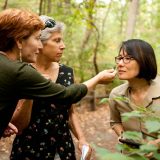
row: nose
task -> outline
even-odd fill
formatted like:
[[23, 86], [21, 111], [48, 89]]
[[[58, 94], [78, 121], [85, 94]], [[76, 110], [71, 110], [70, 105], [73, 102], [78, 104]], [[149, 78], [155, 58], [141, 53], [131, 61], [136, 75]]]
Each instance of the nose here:
[[39, 41], [39, 43], [38, 48], [41, 49], [43, 48], [43, 45], [41, 41]]
[[60, 48], [63, 49], [65, 49], [66, 48], [64, 42], [62, 40]]
[[124, 63], [122, 58], [117, 65], [118, 66], [124, 66]]

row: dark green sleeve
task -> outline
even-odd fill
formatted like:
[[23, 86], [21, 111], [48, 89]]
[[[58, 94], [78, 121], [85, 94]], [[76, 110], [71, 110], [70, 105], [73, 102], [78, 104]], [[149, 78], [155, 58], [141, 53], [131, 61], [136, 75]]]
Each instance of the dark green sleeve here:
[[47, 100], [60, 103], [62, 104], [75, 103], [85, 96], [87, 92], [87, 87], [83, 84], [74, 84], [68, 87], [65, 87], [61, 85], [54, 83], [49, 80], [46, 79], [40, 74], [32, 67], [24, 63], [17, 67], [16, 77], [15, 88], [19, 94], [18, 95], [19, 97], [24, 98], [36, 99], [40, 98], [44, 98]]

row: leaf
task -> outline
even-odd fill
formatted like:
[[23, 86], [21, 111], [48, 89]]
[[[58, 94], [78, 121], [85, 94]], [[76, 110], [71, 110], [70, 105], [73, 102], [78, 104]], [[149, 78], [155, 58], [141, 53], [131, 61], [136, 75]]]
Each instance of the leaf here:
[[120, 96], [118, 96], [113, 99], [122, 101], [126, 102], [129, 102], [129, 99], [126, 97]]
[[142, 115], [140, 111], [135, 110], [135, 111], [124, 113], [122, 114], [122, 118], [123, 122], [124, 122], [130, 119], [130, 118], [137, 117], [142, 118]]
[[160, 130], [160, 122], [159, 121], [151, 120], [146, 120], [145, 123], [145, 125], [149, 133], [154, 132], [156, 132]]
[[154, 145], [148, 144], [143, 144], [145, 145], [141, 145], [140, 148], [141, 151], [148, 152], [148, 153], [151, 152], [157, 151], [158, 148]]
[[141, 132], [131, 131], [127, 131], [123, 133], [123, 137], [127, 139], [137, 140], [141, 140], [142, 138], [142, 133]]
[[103, 148], [99, 147], [95, 145], [92, 145], [92, 148], [93, 146], [96, 152], [96, 156], [98, 157], [98, 160], [118, 160], [116, 159], [121, 160], [135, 160], [133, 159], [128, 157], [120, 153], [111, 153], [107, 150]]
[[153, 156], [156, 160], [160, 160], [160, 153], [154, 153], [154, 156]]
[[135, 160], [133, 158], [125, 156], [125, 155], [118, 153], [109, 153], [104, 156], [103, 157], [103, 158], [98, 159], [100, 160]]
[[144, 157], [145, 156], [138, 154], [140, 153], [133, 153], [135, 154], [131, 154], [129, 157], [133, 158], [135, 160], [148, 160], [148, 159]]
[[108, 98], [104, 98], [100, 100], [99, 104], [108, 103]]

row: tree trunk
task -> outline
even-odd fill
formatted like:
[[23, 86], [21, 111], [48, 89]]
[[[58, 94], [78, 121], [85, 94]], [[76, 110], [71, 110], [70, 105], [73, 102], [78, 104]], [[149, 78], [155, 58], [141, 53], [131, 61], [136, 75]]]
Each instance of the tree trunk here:
[[7, 8], [8, 0], [5, 0], [5, 2], [2, 8], [4, 10]]
[[85, 52], [86, 47], [88, 44], [90, 38], [93, 32], [94, 22], [93, 13], [94, 15], [94, 9], [96, 2], [96, 0], [87, 0], [89, 1], [85, 1], [85, 6], [87, 13], [86, 22], [87, 20], [87, 27], [86, 29], [84, 38], [82, 42], [81, 48], [81, 52], [79, 54], [79, 61], [80, 67], [82, 71], [81, 76], [81, 81], [84, 81], [83, 76], [83, 63], [84, 55], [83, 55]]
[[51, 0], [48, 0], [47, 7], [47, 14], [50, 14], [51, 12], [52, 5]]
[[138, 13], [139, 5], [139, 0], [131, 0], [131, 2], [129, 8], [128, 20], [127, 24], [126, 33], [126, 39], [128, 39], [132, 38], [134, 31], [136, 22], [136, 18]]
[[109, 5], [105, 14], [105, 16], [102, 22], [102, 28], [101, 35], [103, 38], [104, 33], [105, 25], [106, 22], [111, 8], [112, 0], [110, 0]]
[[96, 110], [96, 106], [95, 103], [96, 105], [95, 100], [95, 90], [93, 90], [89, 92], [89, 96], [90, 96], [88, 103], [89, 107], [91, 111], [95, 111]]
[[100, 34], [98, 28], [94, 25], [96, 32], [96, 42], [93, 52], [93, 64], [95, 69], [95, 73], [98, 74], [99, 72], [99, 70], [97, 62], [97, 57], [98, 49], [100, 42], [99, 44], [100, 38]]
[[43, 4], [43, 0], [40, 0], [39, 5], [39, 15], [42, 15]]

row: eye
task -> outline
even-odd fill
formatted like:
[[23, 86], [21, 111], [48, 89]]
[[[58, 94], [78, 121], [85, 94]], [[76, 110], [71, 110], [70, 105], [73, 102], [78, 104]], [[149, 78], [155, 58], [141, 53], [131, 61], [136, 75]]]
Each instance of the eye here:
[[132, 58], [130, 57], [124, 57], [126, 60], [130, 60]]
[[61, 42], [61, 38], [58, 38], [54, 40], [58, 43]]
[[40, 40], [40, 36], [37, 36], [36, 39], [39, 40]]
[[118, 60], [120, 60], [124, 58], [120, 56], [119, 58], [118, 56]]

